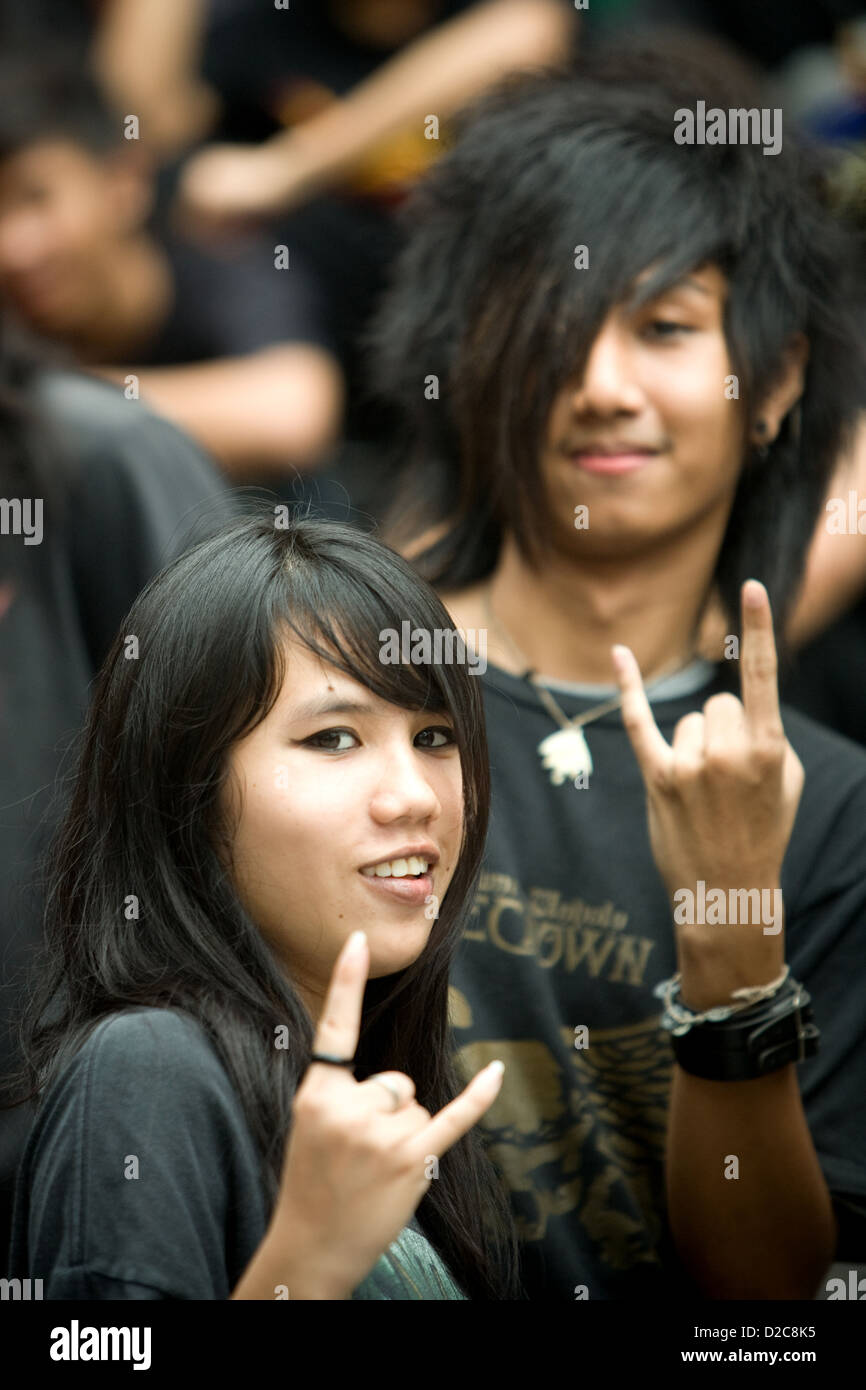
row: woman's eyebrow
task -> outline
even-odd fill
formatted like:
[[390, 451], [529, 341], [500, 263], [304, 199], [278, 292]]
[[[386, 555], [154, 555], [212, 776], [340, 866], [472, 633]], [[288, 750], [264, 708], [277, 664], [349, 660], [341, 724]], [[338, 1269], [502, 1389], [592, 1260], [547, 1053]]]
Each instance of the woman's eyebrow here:
[[338, 696], [331, 698], [326, 696], [310, 700], [294, 707], [288, 711], [288, 719], [293, 720], [304, 720], [332, 714], [375, 715], [378, 711], [371, 703]]

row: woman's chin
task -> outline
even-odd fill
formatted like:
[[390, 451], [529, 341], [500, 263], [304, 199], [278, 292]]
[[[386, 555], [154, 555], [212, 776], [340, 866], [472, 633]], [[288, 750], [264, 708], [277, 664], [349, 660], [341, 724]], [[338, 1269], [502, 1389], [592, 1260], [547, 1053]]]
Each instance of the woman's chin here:
[[433, 923], [423, 917], [421, 923], [406, 923], [386, 929], [379, 923], [366, 929], [370, 951], [369, 978], [378, 978], [397, 973], [409, 967], [420, 957], [429, 939]]

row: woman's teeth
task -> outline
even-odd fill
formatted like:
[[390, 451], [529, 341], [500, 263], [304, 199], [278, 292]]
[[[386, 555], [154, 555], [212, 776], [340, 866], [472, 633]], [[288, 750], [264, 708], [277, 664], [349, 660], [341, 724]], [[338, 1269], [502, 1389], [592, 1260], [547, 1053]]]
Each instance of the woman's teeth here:
[[429, 860], [415, 856], [404, 859], [398, 859], [381, 863], [361, 870], [365, 876], [390, 877], [418, 876], [427, 873]]

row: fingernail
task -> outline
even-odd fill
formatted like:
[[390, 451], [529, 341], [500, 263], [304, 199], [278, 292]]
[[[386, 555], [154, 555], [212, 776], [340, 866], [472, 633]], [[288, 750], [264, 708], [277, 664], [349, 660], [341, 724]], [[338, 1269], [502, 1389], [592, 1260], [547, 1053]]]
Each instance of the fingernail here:
[[350, 956], [355, 956], [360, 954], [366, 939], [365, 931], [357, 930], [350, 935], [347, 942], [346, 953]]
[[490, 1063], [487, 1068], [488, 1072], [494, 1075], [502, 1075], [506, 1067], [502, 1061], [497, 1059]]
[[622, 645], [614, 645], [611, 650], [613, 664], [616, 670], [620, 672], [624, 672], [628, 665], [629, 653], [629, 649]]
[[746, 582], [744, 595], [746, 604], [751, 607], [756, 607], [760, 605], [762, 601], [762, 586], [759, 581], [751, 579]]

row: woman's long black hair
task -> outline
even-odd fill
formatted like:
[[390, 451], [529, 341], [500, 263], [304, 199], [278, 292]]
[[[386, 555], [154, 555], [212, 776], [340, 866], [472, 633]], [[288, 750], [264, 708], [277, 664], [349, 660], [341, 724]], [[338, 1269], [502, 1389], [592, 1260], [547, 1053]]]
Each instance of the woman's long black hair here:
[[[396, 975], [368, 982], [355, 1074], [397, 1069], [412, 1075], [420, 1104], [435, 1113], [459, 1092], [447, 1015], [449, 970], [479, 869], [488, 816], [489, 778], [480, 689], [465, 665], [381, 665], [379, 632], [408, 620], [414, 629], [454, 628], [445, 608], [401, 558], [365, 534], [338, 523], [290, 516], [278, 506], [247, 515], [182, 555], [146, 585], [122, 625], [96, 681], [88, 717], [76, 748], [69, 805], [46, 857], [45, 951], [21, 1028], [26, 1098], [41, 1095], [101, 1018], [120, 1010], [141, 1006], [182, 1009], [202, 1024], [237, 1089], [258, 1149], [270, 1203], [276, 1200], [293, 1097], [311, 1055], [314, 1027], [293, 986], [236, 894], [229, 867], [233, 830], [223, 797], [229, 749], [268, 715], [283, 684], [287, 634], [395, 706], [448, 713], [454, 724], [464, 781], [464, 838], [455, 873], [421, 957]], [[440, 1174], [418, 1207], [418, 1220], [468, 1295], [486, 1300], [519, 1297], [516, 1241], [505, 1191], [474, 1130], [441, 1157]], [[289, 1048], [272, 1046], [277, 1025], [289, 1028]], [[137, 899], [138, 920], [127, 920], [131, 900]]]

